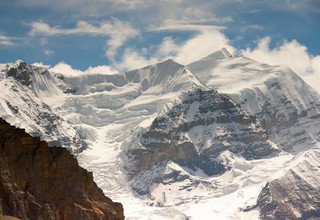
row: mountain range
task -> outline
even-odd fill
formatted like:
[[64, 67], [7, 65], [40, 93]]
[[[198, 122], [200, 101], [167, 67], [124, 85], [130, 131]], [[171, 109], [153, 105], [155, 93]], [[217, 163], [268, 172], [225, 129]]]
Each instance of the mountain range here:
[[153, 65], [123, 73], [71, 75], [67, 73], [56, 73], [44, 68], [21, 61], [0, 65], [0, 117], [13, 126], [22, 128], [33, 137], [39, 137], [51, 146], [62, 146], [76, 157], [82, 167], [93, 173], [94, 180], [108, 198], [123, 204], [126, 219], [312, 219], [320, 216], [319, 176], [320, 172], [320, 95], [290, 69], [279, 66], [273, 66], [243, 57], [234, 57], [224, 48], [192, 63], [183, 66], [171, 59]]

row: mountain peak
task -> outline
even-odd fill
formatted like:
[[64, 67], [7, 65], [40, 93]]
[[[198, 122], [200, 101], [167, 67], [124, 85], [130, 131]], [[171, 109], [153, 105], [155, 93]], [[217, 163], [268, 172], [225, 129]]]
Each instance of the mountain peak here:
[[198, 86], [202, 86], [196, 77], [190, 72], [186, 66], [181, 64], [171, 59], [166, 60], [156, 64], [144, 67], [140, 69], [133, 70], [125, 73], [126, 81], [133, 83], [140, 83], [141, 85], [142, 91], [146, 91], [147, 89], [152, 88], [149, 92], [152, 91], [156, 91], [157, 94], [164, 93], [176, 92], [182, 90], [188, 90], [192, 88], [196, 85]]
[[19, 63], [24, 63], [26, 62], [20, 59], [17, 59], [14, 63], [21, 64]]
[[12, 77], [16, 80], [23, 85], [28, 86], [32, 83], [31, 78], [31, 76], [32, 72], [29, 65], [25, 62], [19, 59], [10, 65], [7, 71], [7, 77]]
[[170, 58], [168, 59], [163, 61], [159, 63], [155, 64], [155, 66], [160, 66], [158, 67], [163, 66], [171, 66], [169, 67], [175, 66], [179, 68], [184, 68], [185, 66], [175, 61], [174, 59]]
[[11, 63], [12, 68], [13, 67], [17, 67], [21, 65], [26, 65], [28, 64], [24, 61], [20, 59], [16, 60], [15, 62]]
[[227, 60], [233, 58], [232, 54], [224, 47], [223, 48], [210, 54], [207, 56], [199, 60], [193, 62], [187, 65], [190, 69], [191, 67], [191, 71], [196, 69], [196, 70], [200, 68], [201, 69], [204, 67], [210, 67], [211, 69], [215, 66], [221, 61], [223, 60]]
[[208, 55], [207, 57], [203, 58], [204, 59], [210, 58], [221, 59], [232, 58], [232, 54], [224, 47], [223, 48]]

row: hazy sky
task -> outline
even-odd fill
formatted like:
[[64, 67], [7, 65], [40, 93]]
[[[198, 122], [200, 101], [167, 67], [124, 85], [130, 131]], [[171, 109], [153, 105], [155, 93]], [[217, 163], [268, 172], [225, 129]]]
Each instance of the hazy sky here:
[[99, 71], [123, 71], [140, 67], [171, 57], [184, 65], [203, 57], [223, 47], [227, 47], [232, 54], [244, 55], [257, 60], [275, 64], [287, 65], [301, 74], [313, 79], [320, 74], [320, 1], [316, 0], [165, 0], [57, 0], [0, 0], [0, 63], [11, 62], [17, 59], [21, 59], [31, 63], [37, 62], [61, 69], [75, 69], [84, 70], [98, 66]]

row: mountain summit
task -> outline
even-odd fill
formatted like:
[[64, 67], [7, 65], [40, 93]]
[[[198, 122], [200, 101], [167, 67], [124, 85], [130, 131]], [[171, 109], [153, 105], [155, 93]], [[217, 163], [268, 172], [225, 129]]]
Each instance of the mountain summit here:
[[127, 82], [140, 83], [143, 91], [150, 89], [154, 90], [154, 88], [165, 93], [171, 92], [184, 91], [190, 90], [191, 88], [196, 87], [202, 86], [198, 80], [185, 66], [180, 64], [176, 62], [172, 59], [168, 59], [160, 63], [142, 68], [137, 70], [135, 70], [125, 73], [126, 78]]
[[231, 58], [233, 57], [231, 53], [224, 47], [223, 48], [208, 55], [207, 57], [203, 58], [202, 59], [202, 60], [206, 60], [221, 59]]

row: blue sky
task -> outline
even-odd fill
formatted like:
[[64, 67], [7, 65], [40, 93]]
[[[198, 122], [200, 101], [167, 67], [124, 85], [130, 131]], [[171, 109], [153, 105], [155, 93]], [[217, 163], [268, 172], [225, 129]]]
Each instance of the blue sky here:
[[265, 61], [271, 64], [280, 64], [287, 65], [303, 75], [312, 75], [314, 80], [320, 70], [320, 1], [316, 0], [189, 0], [163, 0], [159, 1], [147, 0], [41, 0], [0, 0], [0, 63], [10, 62], [21, 59], [31, 63], [42, 63], [46, 65], [76, 69], [84, 71], [91, 67], [101, 66], [107, 71], [124, 71], [140, 67], [172, 57], [183, 64], [187, 64], [203, 57], [221, 48], [225, 47], [235, 54], [241, 54], [260, 61]]

